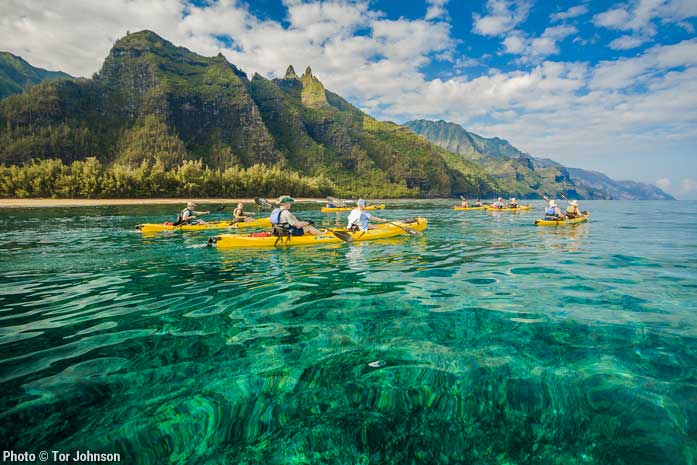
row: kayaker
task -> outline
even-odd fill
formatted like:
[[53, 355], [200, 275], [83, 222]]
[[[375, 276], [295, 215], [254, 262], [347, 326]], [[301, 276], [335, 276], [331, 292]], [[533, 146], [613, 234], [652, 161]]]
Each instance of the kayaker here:
[[182, 224], [188, 224], [192, 225], [197, 224], [205, 224], [206, 222], [196, 217], [210, 213], [211, 211], [199, 212], [194, 209], [198, 206], [193, 202], [189, 201], [186, 208], [182, 211], [177, 219], [177, 223]]
[[499, 197], [496, 202], [495, 201], [492, 205], [492, 207], [500, 209], [504, 208], [503, 198]]
[[357, 202], [357, 207], [351, 211], [348, 217], [348, 222], [347, 229], [355, 231], [366, 231], [374, 228], [369, 225], [369, 220], [372, 220], [383, 223], [390, 221], [371, 214], [366, 211], [367, 203], [365, 199], [359, 199]]
[[461, 207], [465, 208], [469, 208], [470, 206], [466, 198], [462, 198]]
[[233, 212], [234, 218], [237, 222], [244, 221], [253, 221], [255, 218], [251, 218], [255, 214], [248, 212], [244, 212], [244, 204], [241, 202], [239, 202]]
[[274, 234], [279, 235], [286, 234], [297, 236], [301, 236], [307, 233], [313, 235], [321, 235], [322, 233], [311, 225], [309, 221], [299, 221], [290, 211], [291, 206], [294, 202], [293, 198], [287, 195], [279, 196], [278, 202], [279, 206], [272, 211], [269, 219], [274, 229]]
[[516, 198], [510, 198], [509, 208], [518, 208], [519, 206], [517, 202]]
[[545, 219], [559, 219], [564, 217], [564, 215], [560, 209], [557, 205], [556, 201], [552, 199], [553, 200], [549, 200], [548, 205], [545, 210]]
[[478, 197], [478, 199], [476, 199], [475, 203], [475, 207], [479, 207], [483, 206], [481, 201]]
[[326, 208], [338, 208], [333, 203], [329, 202], [326, 204]]
[[578, 206], [578, 202], [577, 200], [573, 200], [569, 202], [569, 206], [566, 211], [566, 216], [569, 218], [575, 218], [581, 216], [582, 214]]

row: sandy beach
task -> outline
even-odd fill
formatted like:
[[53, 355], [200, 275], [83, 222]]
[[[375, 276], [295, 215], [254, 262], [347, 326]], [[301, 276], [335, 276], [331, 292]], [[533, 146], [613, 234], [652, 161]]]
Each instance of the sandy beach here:
[[[98, 206], [121, 205], [142, 205], [165, 204], [185, 204], [191, 200], [200, 205], [217, 204], [233, 204], [239, 202], [250, 203], [254, 203], [254, 199], [250, 198], [233, 199], [229, 198], [190, 199], [186, 198], [161, 198], [139, 199], [64, 199], [35, 198], [31, 199], [0, 199], [0, 205], [5, 208], [72, 207]], [[296, 201], [301, 202], [305, 202], [326, 203], [326, 199], [312, 198], [297, 198]], [[275, 199], [267, 199], [272, 202]]]

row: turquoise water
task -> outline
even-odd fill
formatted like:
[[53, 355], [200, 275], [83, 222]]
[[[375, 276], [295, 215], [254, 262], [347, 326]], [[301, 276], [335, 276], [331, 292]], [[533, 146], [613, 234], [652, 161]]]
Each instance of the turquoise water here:
[[[697, 202], [582, 202], [592, 213], [592, 222], [568, 228], [537, 228], [531, 225], [538, 213], [452, 212], [445, 201], [391, 203], [383, 215], [392, 218], [423, 215], [431, 221], [425, 237], [376, 242], [267, 250], [220, 251], [204, 246], [210, 232], [161, 234], [144, 238], [131, 228], [137, 223], [169, 219], [174, 206], [6, 210], [0, 221], [0, 436], [2, 449], [118, 452], [123, 463], [395, 464], [468, 463], [497, 464], [697, 464]], [[334, 221], [311, 206], [299, 205], [299, 216]]]

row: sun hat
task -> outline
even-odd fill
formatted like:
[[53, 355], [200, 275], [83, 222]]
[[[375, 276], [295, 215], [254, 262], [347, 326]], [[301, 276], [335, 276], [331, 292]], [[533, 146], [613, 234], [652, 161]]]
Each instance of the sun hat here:
[[578, 206], [578, 202], [577, 200], [573, 200], [569, 203], [574, 206]]
[[291, 197], [288, 195], [283, 195], [279, 197], [278, 202], [279, 203], [293, 203], [295, 200]]
[[197, 204], [191, 201], [190, 200], [187, 204], [187, 207], [197, 207]]
[[514, 197], [510, 198], [511, 203], [512, 202], [514, 202], [517, 200], [515, 199], [517, 198]]
[[549, 206], [556, 207], [557, 205], [556, 201], [554, 200], [550, 200], [549, 202]]
[[504, 200], [500, 197], [499, 196], [497, 200], [499, 201], [501, 201]]
[[357, 206], [362, 207], [366, 207], [367, 205], [367, 203], [365, 199], [358, 199], [357, 204]]

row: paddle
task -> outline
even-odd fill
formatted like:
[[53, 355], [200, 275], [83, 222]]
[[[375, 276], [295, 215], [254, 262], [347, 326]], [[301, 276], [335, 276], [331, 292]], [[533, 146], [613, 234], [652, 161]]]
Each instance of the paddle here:
[[[184, 225], [190, 222], [192, 220], [188, 218], [184, 219], [182, 219], [173, 223], [172, 226], [177, 226]], [[198, 216], [202, 216], [204, 215], [221, 211], [225, 209], [225, 205], [222, 205], [217, 208], [211, 212], [200, 215]]]
[[423, 236], [423, 232], [416, 230], [388, 221], [386, 223], [394, 226], [400, 229], [401, 229], [410, 235], [415, 236]]
[[254, 198], [255, 203], [261, 207], [263, 208], [272, 209], [275, 207], [265, 199], [263, 198]]
[[330, 203], [334, 204], [339, 207], [342, 208], [346, 207], [346, 203], [343, 200], [329, 196], [326, 197], [326, 198]]

